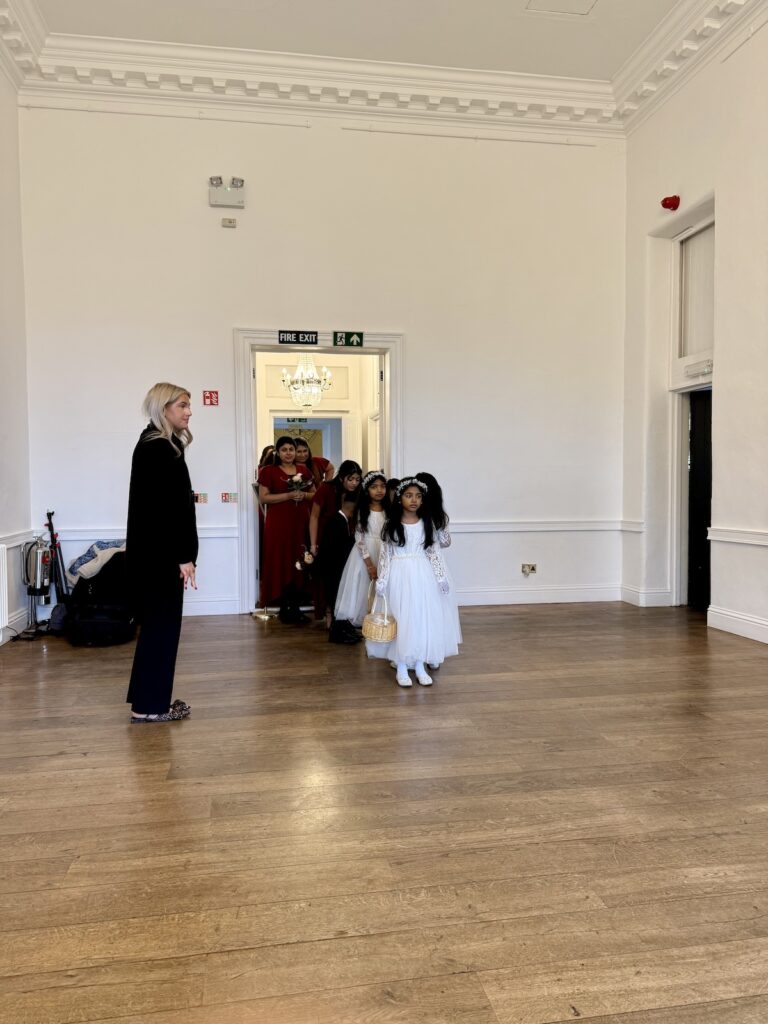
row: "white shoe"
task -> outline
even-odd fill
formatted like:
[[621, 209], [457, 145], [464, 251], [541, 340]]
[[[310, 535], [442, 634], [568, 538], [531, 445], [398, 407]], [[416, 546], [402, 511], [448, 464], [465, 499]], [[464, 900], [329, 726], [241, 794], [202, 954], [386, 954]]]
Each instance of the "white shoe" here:
[[409, 688], [413, 686], [412, 681], [409, 676], [407, 672], [404, 675], [399, 673], [398, 673], [396, 677], [396, 681], [399, 687], [404, 688]]
[[392, 661], [390, 660], [389, 664], [392, 669], [397, 669], [397, 663], [394, 661]]
[[424, 672], [420, 673], [417, 673], [416, 677], [419, 684], [423, 686], [431, 686], [433, 682], [432, 678]]
[[439, 670], [440, 666], [440, 664], [436, 664], [428, 663], [427, 667], [431, 670], [436, 671], [434, 670]]

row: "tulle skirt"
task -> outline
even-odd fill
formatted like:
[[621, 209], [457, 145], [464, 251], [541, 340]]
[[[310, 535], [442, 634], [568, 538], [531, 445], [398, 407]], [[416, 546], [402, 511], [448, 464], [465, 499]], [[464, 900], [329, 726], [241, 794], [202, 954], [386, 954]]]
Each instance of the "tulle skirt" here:
[[[351, 550], [344, 569], [339, 587], [334, 615], [336, 619], [349, 621], [359, 627], [368, 611], [368, 600], [370, 580], [366, 566], [356, 545]], [[368, 549], [374, 565], [377, 564], [379, 544], [368, 540]]]
[[365, 642], [368, 656], [406, 664], [411, 669], [419, 661], [438, 666], [448, 657], [457, 655], [462, 638], [457, 604], [453, 584], [449, 594], [443, 594], [440, 590], [431, 566], [424, 552], [392, 557], [387, 592], [388, 606], [397, 623], [397, 637], [389, 643]]

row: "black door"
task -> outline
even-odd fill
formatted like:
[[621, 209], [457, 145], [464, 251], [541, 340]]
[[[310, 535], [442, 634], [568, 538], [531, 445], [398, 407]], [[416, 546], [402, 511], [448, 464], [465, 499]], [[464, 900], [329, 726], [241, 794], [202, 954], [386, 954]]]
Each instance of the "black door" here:
[[688, 582], [688, 607], [706, 612], [710, 602], [710, 544], [706, 536], [711, 523], [712, 471], [711, 426], [712, 392], [708, 390], [690, 393], [689, 454], [689, 491]]

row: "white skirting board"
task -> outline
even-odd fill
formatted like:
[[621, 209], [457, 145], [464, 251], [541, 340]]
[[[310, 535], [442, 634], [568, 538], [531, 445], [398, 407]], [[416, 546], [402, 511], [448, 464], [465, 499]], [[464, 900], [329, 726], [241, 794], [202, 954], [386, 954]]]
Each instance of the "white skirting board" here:
[[502, 588], [455, 588], [459, 606], [521, 604], [602, 602], [621, 601], [621, 589], [618, 583], [614, 585], [576, 585], [569, 587], [553, 585], [526, 586]]
[[707, 623], [709, 627], [731, 633], [763, 643], [768, 643], [768, 619], [715, 606], [710, 606], [707, 617]]
[[655, 589], [651, 588], [647, 589], [630, 586], [621, 586], [620, 601], [640, 607], [666, 607], [672, 605], [671, 590], [662, 588]]
[[0, 631], [4, 629], [8, 624], [9, 620], [9, 602], [8, 579], [7, 548], [5, 544], [0, 544]]
[[185, 617], [193, 617], [207, 615], [231, 615], [239, 613], [239, 602], [237, 596], [225, 597], [219, 597], [208, 599], [202, 597], [196, 597], [185, 596], [183, 612]]
[[28, 613], [26, 609], [19, 609], [10, 613], [8, 625], [0, 631], [0, 646], [11, 640], [14, 636], [21, 632], [26, 628], [27, 624]]

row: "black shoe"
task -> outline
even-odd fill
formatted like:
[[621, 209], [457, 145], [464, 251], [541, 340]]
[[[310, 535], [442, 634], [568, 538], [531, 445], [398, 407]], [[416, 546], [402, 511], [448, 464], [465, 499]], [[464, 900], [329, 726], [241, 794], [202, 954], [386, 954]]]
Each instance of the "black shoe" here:
[[281, 608], [278, 614], [279, 621], [284, 624], [295, 625], [301, 622], [303, 617], [301, 613], [298, 609], [290, 608]]
[[337, 627], [332, 627], [329, 633], [329, 642], [338, 644], [351, 645], [357, 644], [361, 639], [360, 637], [354, 636], [343, 630]]
[[356, 638], [360, 639], [362, 635], [360, 630], [347, 620], [337, 622], [338, 627], [345, 633]]

